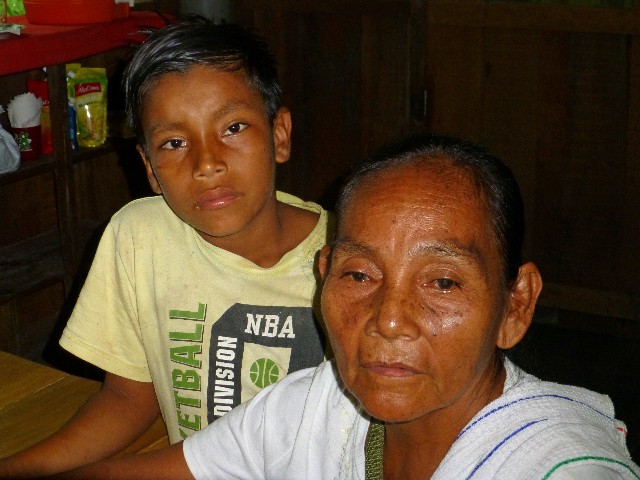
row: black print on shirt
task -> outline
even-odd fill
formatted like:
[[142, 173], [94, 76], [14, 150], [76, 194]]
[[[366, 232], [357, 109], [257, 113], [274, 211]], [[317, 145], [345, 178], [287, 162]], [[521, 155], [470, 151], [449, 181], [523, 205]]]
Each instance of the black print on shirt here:
[[243, 384], [253, 389], [251, 394], [283, 378], [286, 374], [305, 368], [317, 366], [324, 359], [324, 337], [310, 307], [260, 306], [236, 304], [223, 314], [221, 318], [213, 324], [209, 356], [209, 376], [207, 396], [208, 402], [208, 422], [210, 423], [226, 413], [242, 401]]

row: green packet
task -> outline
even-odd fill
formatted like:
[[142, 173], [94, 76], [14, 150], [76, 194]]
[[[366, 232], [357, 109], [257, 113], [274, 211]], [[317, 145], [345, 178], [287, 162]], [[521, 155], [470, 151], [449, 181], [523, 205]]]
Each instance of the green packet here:
[[75, 101], [76, 125], [76, 132], [77, 144], [82, 147], [96, 147], [104, 144], [107, 137], [107, 78], [105, 68], [80, 67], [76, 71], [73, 80], [73, 89]]
[[23, 0], [6, 0], [8, 12], [8, 16], [12, 16], [23, 15], [26, 13], [24, 7]]

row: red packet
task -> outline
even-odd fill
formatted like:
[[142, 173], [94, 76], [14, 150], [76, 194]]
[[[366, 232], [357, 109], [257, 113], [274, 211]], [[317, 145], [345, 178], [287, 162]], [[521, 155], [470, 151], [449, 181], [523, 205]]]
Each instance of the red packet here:
[[32, 93], [37, 97], [41, 98], [43, 102], [41, 113], [41, 138], [40, 153], [43, 155], [49, 155], [53, 152], [50, 115], [49, 99], [48, 94], [48, 83], [44, 80], [27, 79], [27, 90]]

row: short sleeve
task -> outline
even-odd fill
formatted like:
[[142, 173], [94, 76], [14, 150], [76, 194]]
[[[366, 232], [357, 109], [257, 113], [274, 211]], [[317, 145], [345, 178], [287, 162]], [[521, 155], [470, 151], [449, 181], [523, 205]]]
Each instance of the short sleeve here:
[[91, 268], [74, 309], [60, 340], [61, 346], [77, 356], [109, 372], [138, 381], [151, 381], [136, 308], [134, 278], [132, 273], [135, 248], [132, 236], [122, 232], [116, 232], [110, 222], [103, 234]]
[[292, 472], [299, 471], [296, 460], [302, 460], [303, 465], [307, 464], [307, 458], [297, 459], [294, 454], [295, 444], [301, 444], [304, 452], [309, 445], [311, 430], [304, 427], [305, 410], [314, 410], [318, 403], [309, 394], [315, 373], [323, 370], [322, 366], [298, 371], [288, 375], [281, 381], [266, 388], [249, 401], [240, 405], [202, 430], [185, 439], [183, 446], [184, 457], [195, 479], [244, 479], [249, 480], [291, 478]]

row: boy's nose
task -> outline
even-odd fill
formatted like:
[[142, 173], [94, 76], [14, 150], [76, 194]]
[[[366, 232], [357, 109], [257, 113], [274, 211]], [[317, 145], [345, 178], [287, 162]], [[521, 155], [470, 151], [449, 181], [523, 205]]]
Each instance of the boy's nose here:
[[415, 301], [407, 290], [399, 286], [385, 286], [377, 293], [377, 297], [374, 301], [370, 319], [367, 328], [367, 333], [371, 335], [378, 335], [390, 339], [401, 338], [401, 337], [414, 340], [418, 338], [420, 334], [420, 329], [418, 324], [420, 316], [416, 309]]
[[198, 149], [194, 163], [194, 176], [205, 176], [220, 173], [226, 171], [227, 165], [221, 153], [214, 147], [210, 145], [206, 145]]

